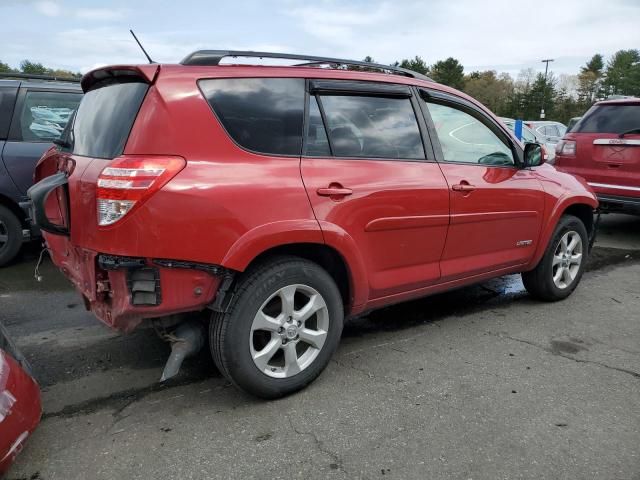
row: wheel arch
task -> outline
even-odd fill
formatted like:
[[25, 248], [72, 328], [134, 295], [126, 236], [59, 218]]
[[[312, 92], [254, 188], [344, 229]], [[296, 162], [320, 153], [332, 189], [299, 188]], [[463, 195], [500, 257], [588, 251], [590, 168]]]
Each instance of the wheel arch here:
[[593, 233], [593, 229], [595, 226], [593, 218], [593, 211], [597, 208], [598, 203], [594, 196], [583, 195], [573, 196], [568, 195], [560, 199], [555, 205], [548, 217], [547, 223], [543, 224], [540, 239], [535, 255], [525, 270], [533, 269], [540, 261], [543, 257], [554, 231], [561, 217], [568, 214], [575, 216], [583, 222], [589, 236]]
[[0, 204], [10, 210], [18, 219], [23, 227], [23, 228], [27, 227], [26, 222], [26, 216], [24, 212], [16, 202], [10, 198], [0, 193]]
[[270, 256], [291, 255], [312, 261], [323, 267], [334, 279], [341, 293], [347, 314], [359, 313], [368, 298], [368, 285], [363, 261], [355, 243], [351, 237], [337, 226], [327, 225], [320, 229], [317, 221], [278, 222], [262, 226], [247, 233], [236, 242], [229, 251], [222, 262], [222, 266], [242, 272], [256, 264], [266, 261]]

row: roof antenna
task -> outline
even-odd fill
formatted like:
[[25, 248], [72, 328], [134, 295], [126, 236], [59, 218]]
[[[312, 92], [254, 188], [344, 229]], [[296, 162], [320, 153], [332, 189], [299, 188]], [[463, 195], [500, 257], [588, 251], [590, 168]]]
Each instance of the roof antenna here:
[[130, 31], [130, 32], [133, 37], [146, 57], [151, 65], [155, 63], [148, 54], [135, 34], [131, 28]]

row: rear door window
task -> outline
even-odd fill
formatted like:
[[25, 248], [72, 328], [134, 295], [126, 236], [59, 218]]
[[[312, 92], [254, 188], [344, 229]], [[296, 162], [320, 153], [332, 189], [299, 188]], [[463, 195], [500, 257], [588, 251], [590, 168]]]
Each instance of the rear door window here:
[[305, 80], [298, 78], [233, 78], [231, 79], [208, 79], [199, 81], [199, 85], [204, 96], [227, 132], [237, 144], [248, 150], [265, 154], [301, 156], [303, 130], [305, 91]]
[[589, 110], [585, 116], [572, 128], [572, 133], [603, 133], [620, 134], [635, 129], [640, 128], [640, 105], [596, 105]]
[[81, 100], [83, 94], [77, 93], [54, 91], [40, 91], [28, 90], [25, 95], [21, 111], [17, 120], [19, 124], [19, 136], [22, 141], [29, 142], [49, 142], [60, 137], [65, 127]]
[[329, 95], [319, 96], [324, 112], [330, 143], [334, 156], [397, 159], [425, 159], [425, 154], [416, 117], [410, 98], [389, 98], [369, 96]]
[[77, 155], [98, 158], [111, 159], [121, 154], [123, 150], [136, 117], [148, 88], [146, 83], [139, 82], [115, 83], [113, 84], [92, 90], [85, 94], [78, 108], [73, 124], [65, 138], [71, 145], [72, 152]]

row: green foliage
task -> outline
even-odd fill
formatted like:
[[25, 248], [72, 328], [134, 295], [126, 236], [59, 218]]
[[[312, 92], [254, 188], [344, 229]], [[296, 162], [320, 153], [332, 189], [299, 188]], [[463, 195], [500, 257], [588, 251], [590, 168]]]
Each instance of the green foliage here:
[[394, 66], [399, 66], [402, 68], [409, 69], [421, 74], [425, 75], [429, 75], [429, 67], [425, 61], [419, 56], [416, 56], [412, 59], [404, 59], [400, 62], [395, 62]]
[[20, 69], [22, 73], [31, 74], [43, 75], [47, 73], [47, 69], [43, 64], [39, 63], [32, 62], [26, 59], [20, 63]]
[[0, 73], [8, 73], [13, 72], [13, 69], [7, 64], [0, 61]]
[[458, 89], [464, 88], [464, 67], [455, 58], [450, 57], [443, 61], [439, 61], [430, 68], [430, 76], [437, 82]]
[[635, 96], [640, 95], [640, 51], [633, 49], [617, 51], [607, 64], [607, 68], [603, 85], [603, 91], [605, 95], [631, 95]]

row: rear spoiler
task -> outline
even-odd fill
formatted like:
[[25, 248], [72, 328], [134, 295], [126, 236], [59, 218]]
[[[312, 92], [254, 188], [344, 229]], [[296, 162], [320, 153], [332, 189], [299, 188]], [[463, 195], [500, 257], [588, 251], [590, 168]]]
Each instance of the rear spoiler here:
[[130, 81], [141, 80], [146, 83], [150, 84], [154, 82], [160, 69], [160, 65], [156, 64], [149, 64], [147, 65], [120, 65], [103, 67], [90, 71], [82, 77], [81, 86], [85, 93], [91, 90], [99, 84], [104, 83], [111, 83], [110, 80], [113, 80], [116, 84], [119, 80]]

